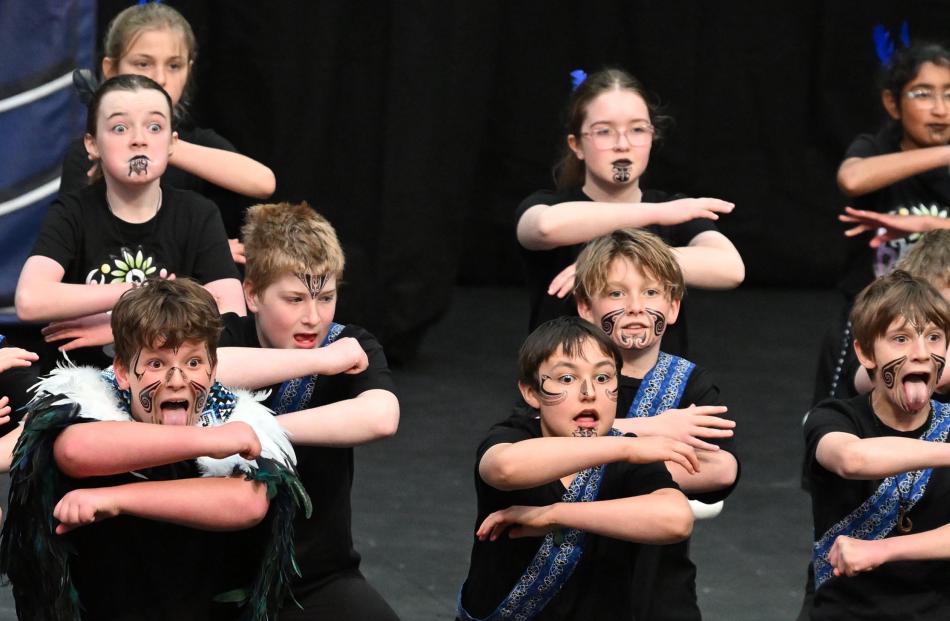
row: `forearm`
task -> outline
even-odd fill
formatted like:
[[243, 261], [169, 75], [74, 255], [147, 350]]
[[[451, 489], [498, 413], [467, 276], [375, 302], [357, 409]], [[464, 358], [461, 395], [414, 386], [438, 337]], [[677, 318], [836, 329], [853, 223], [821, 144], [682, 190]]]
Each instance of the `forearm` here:
[[521, 245], [530, 250], [542, 250], [583, 243], [621, 228], [640, 228], [655, 223], [657, 219], [657, 210], [662, 208], [661, 204], [645, 203], [566, 202], [548, 206], [539, 205], [528, 210], [519, 221], [517, 227], [517, 236]]
[[558, 503], [552, 507], [552, 517], [557, 527], [575, 528], [600, 535], [626, 541], [651, 544], [669, 544], [685, 540], [692, 533], [693, 515], [685, 496], [677, 490], [670, 488], [640, 496], [592, 502]]
[[318, 407], [278, 416], [277, 420], [289, 434], [292, 442], [296, 445], [342, 447], [350, 447], [364, 444], [394, 435], [398, 427], [399, 417], [399, 403], [394, 394], [385, 390], [375, 389], [361, 393], [358, 397]]
[[940, 560], [950, 560], [950, 525], [945, 525], [932, 530], [903, 536], [889, 537], [879, 541], [884, 548], [884, 554], [885, 562], [905, 561]]
[[276, 187], [275, 177], [271, 169], [253, 159], [235, 152], [197, 145], [179, 140], [170, 161], [172, 165], [218, 186], [236, 193], [255, 198], [266, 199], [272, 195]]
[[205, 477], [179, 480], [137, 482], [108, 489], [114, 490], [118, 513], [148, 519], [173, 523], [196, 529], [222, 531], [238, 530], [252, 527], [264, 518], [269, 507], [265, 486], [242, 478]]
[[169, 426], [135, 422], [102, 421], [73, 425], [64, 430], [57, 439], [54, 446], [54, 453], [57, 464], [66, 475], [75, 478], [112, 475], [186, 460], [218, 452], [218, 436], [213, 429], [187, 426]]
[[714, 451], [697, 450], [696, 453], [701, 465], [700, 471], [691, 474], [678, 464], [671, 462], [664, 462], [674, 480], [684, 492], [696, 494], [714, 492], [727, 488], [735, 482], [738, 471], [738, 464], [734, 456], [726, 450]]
[[132, 284], [122, 283], [102, 285], [74, 284], [34, 280], [28, 283], [21, 278], [15, 297], [16, 312], [19, 319], [29, 322], [44, 322], [71, 319], [104, 312], [112, 309], [122, 294], [132, 288]]
[[841, 446], [825, 449], [823, 445], [824, 439], [818, 444], [817, 459], [822, 466], [846, 479], [865, 480], [874, 480], [897, 474], [930, 467], [950, 467], [950, 445], [943, 442], [931, 442], [908, 438], [892, 437], [878, 437], [855, 440]]
[[285, 349], [242, 347], [223, 347], [218, 349], [218, 364], [215, 377], [224, 385], [249, 389], [257, 389], [266, 387], [296, 378], [301, 378], [316, 374], [329, 374], [330, 364], [327, 348], [303, 349]]
[[619, 436], [589, 438], [552, 437], [534, 438], [510, 444], [495, 446], [484, 454], [479, 464], [479, 474], [486, 483], [500, 490], [527, 489], [545, 484], [593, 466], [627, 460], [633, 447], [632, 439]]
[[713, 231], [708, 231], [697, 236], [695, 241], [688, 246], [672, 248], [683, 274], [686, 284], [693, 287], [711, 289], [732, 289], [741, 284], [745, 276], [744, 262], [738, 252], [727, 238]]
[[837, 179], [840, 189], [849, 197], [861, 196], [875, 191], [912, 176], [943, 166], [950, 166], [950, 146], [936, 146], [892, 153], [864, 158], [851, 158], [842, 163], [838, 172]]

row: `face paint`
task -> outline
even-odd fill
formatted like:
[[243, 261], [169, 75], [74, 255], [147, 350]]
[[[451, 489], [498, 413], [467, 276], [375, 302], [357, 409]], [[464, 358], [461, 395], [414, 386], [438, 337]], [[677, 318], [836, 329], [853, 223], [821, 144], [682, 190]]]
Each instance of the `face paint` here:
[[329, 277], [329, 274], [323, 274], [315, 276], [308, 273], [296, 273], [297, 278], [301, 280], [305, 286], [312, 299], [316, 299], [324, 288]]
[[600, 323], [601, 327], [608, 336], [612, 336], [622, 347], [629, 348], [632, 344], [632, 338], [624, 335], [617, 330], [617, 325], [620, 320], [626, 313], [626, 308], [621, 308], [604, 314], [601, 318]]
[[539, 388], [539, 396], [542, 403], [547, 406], [556, 405], [564, 401], [567, 397], [567, 391], [556, 393], [550, 392], [545, 389], [545, 382], [552, 379], [550, 376], [545, 375], [541, 375], [541, 380]]
[[132, 369], [133, 373], [138, 381], [141, 382], [144, 375], [144, 369], [139, 371], [138, 366], [139, 359], [141, 355], [141, 348], [135, 355], [132, 362]]
[[903, 356], [891, 361], [881, 367], [881, 372], [882, 380], [887, 389], [893, 389], [895, 384], [896, 376], [902, 366], [907, 361], [907, 356]]
[[147, 175], [148, 167], [150, 161], [148, 157], [144, 155], [137, 155], [130, 159], [128, 163], [129, 167], [128, 175], [130, 178], [133, 174], [140, 175]]
[[591, 397], [593, 393], [589, 381], [586, 379], [582, 379], [580, 385], [580, 394], [582, 398], [587, 398]]
[[931, 354], [931, 358], [934, 362], [936, 367], [936, 377], [938, 384], [946, 364], [945, 358], [937, 354]]
[[619, 160], [612, 163], [613, 180], [618, 183], [621, 183], [629, 181], [631, 177], [632, 162], [628, 160]]
[[193, 381], [189, 382], [194, 395], [194, 404], [193, 411], [196, 416], [200, 415], [202, 412], [207, 399], [208, 391], [207, 387]]
[[611, 401], [616, 402], [618, 399], [619, 386], [613, 389], [609, 389], [609, 388], [605, 390], [605, 395], [607, 399]]
[[597, 437], [598, 435], [596, 428], [582, 427], [578, 427], [571, 433], [572, 437]]
[[653, 328], [655, 336], [660, 336], [664, 333], [666, 324], [666, 317], [662, 312], [648, 307], [644, 309], [646, 313], [652, 317], [654, 324]]
[[140, 403], [147, 414], [151, 414], [154, 403], [154, 396], [155, 394], [161, 386], [163, 382], [159, 381], [156, 381], [144, 387], [140, 391], [138, 397]]

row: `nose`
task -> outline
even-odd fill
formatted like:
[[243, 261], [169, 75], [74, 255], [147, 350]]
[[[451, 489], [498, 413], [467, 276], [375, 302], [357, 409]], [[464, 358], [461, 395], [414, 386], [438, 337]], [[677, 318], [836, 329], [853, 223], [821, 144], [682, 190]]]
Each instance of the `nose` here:
[[581, 400], [592, 400], [594, 397], [594, 392], [591, 385], [590, 380], [585, 378], [581, 380], [580, 389], [580, 396]]
[[926, 335], [919, 335], [914, 339], [912, 348], [911, 349], [911, 355], [913, 360], [918, 361], [924, 361], [929, 359], [931, 352], [926, 339]]
[[942, 93], [938, 93], [935, 97], [934, 105], [932, 109], [932, 113], [936, 116], [942, 117], [947, 115], [948, 111], [948, 102], [945, 95]]
[[152, 72], [151, 78], [160, 85], [164, 88], [166, 81], [166, 73], [164, 67], [158, 65]]
[[645, 304], [644, 300], [640, 295], [632, 294], [628, 296], [627, 310], [628, 314], [637, 315], [643, 312]]
[[315, 325], [319, 322], [319, 318], [317, 310], [317, 300], [312, 299], [304, 303], [306, 304], [306, 309], [302, 320], [305, 325], [311, 326]]
[[627, 135], [626, 131], [617, 131], [617, 140], [614, 149], [622, 151], [629, 150], [632, 146]]
[[186, 382], [184, 371], [179, 367], [176, 366], [169, 369], [166, 374], [166, 386], [173, 388], [177, 388], [185, 386]]

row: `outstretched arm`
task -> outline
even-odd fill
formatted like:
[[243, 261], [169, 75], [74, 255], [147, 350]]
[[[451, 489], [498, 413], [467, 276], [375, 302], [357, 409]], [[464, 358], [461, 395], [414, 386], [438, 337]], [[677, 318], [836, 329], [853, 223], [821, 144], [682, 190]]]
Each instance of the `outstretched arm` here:
[[875, 191], [912, 176], [937, 168], [950, 165], [950, 146], [934, 146], [863, 158], [855, 157], [846, 159], [839, 168], [837, 178], [839, 188], [849, 197], [861, 196]]
[[514, 443], [505, 443], [494, 445], [485, 452], [479, 463], [479, 476], [488, 484], [500, 490], [510, 490], [531, 488], [551, 482], [593, 466], [616, 462], [649, 463], [671, 460], [681, 464], [686, 470], [696, 472], [700, 467], [693, 448], [684, 443], [662, 437], [648, 438], [612, 436], [591, 438], [551, 437], [534, 438]]
[[686, 247], [673, 248], [687, 285], [700, 288], [713, 289], [731, 289], [741, 285], [745, 276], [745, 268], [741, 257], [732, 242], [718, 231], [705, 231], [695, 236]]
[[254, 389], [266, 387], [292, 379], [314, 375], [334, 375], [342, 373], [353, 374], [362, 372], [368, 365], [368, 357], [356, 338], [346, 337], [337, 340], [326, 346], [313, 349], [286, 349], [235, 347], [223, 347], [218, 349], [217, 380], [226, 385]]
[[517, 224], [517, 236], [520, 244], [528, 250], [544, 250], [582, 243], [621, 228], [638, 228], [653, 224], [677, 224], [698, 218], [718, 219], [718, 213], [730, 213], [734, 207], [733, 203], [711, 198], [687, 198], [661, 203], [619, 203], [579, 201], [547, 205], [539, 204], [530, 208], [522, 215]]
[[210, 147], [200, 146], [183, 140], [179, 140], [169, 161], [172, 165], [218, 186], [238, 194], [260, 199], [265, 199], [271, 196], [276, 188], [276, 178], [270, 168], [253, 159], [235, 152]]
[[244, 423], [234, 422], [215, 427], [170, 426], [136, 422], [102, 421], [71, 425], [58, 436], [54, 445], [54, 455], [58, 466], [68, 477], [77, 478], [113, 475], [205, 456], [222, 458], [237, 454], [248, 459], [256, 458], [261, 449], [259, 440], [251, 427]]
[[835, 576], [850, 576], [873, 570], [885, 563], [899, 561], [950, 560], [950, 524], [929, 531], [877, 540], [864, 540], [843, 536], [837, 538], [829, 553], [829, 562], [833, 567]]
[[950, 466], [950, 446], [942, 442], [931, 442], [909, 438], [893, 437], [861, 438], [853, 434], [842, 432], [829, 432], [821, 438], [816, 449], [816, 458], [821, 466], [845, 479], [864, 480], [875, 480], [901, 473], [925, 468]]
[[563, 528], [574, 528], [604, 536], [632, 542], [655, 544], [667, 544], [685, 540], [692, 532], [693, 516], [685, 496], [678, 489], [664, 488], [645, 495], [617, 499], [580, 503], [557, 503], [542, 507], [516, 506], [489, 514], [475, 533], [482, 540], [497, 540], [507, 528], [511, 537], [540, 536], [551, 530]]
[[314, 408], [280, 415], [276, 419], [287, 432], [295, 445], [350, 447], [393, 436], [397, 431], [400, 412], [398, 399], [393, 393], [382, 389], [372, 389], [360, 393], [357, 397]]
[[906, 237], [914, 233], [924, 233], [933, 230], [950, 228], [950, 220], [942, 217], [926, 215], [913, 215], [887, 214], [845, 207], [845, 213], [839, 215], [838, 219], [842, 222], [855, 225], [845, 231], [845, 236], [852, 237], [871, 231], [876, 234], [869, 241], [869, 247], [876, 248], [892, 240]]
[[78, 527], [121, 515], [129, 515], [147, 519], [168, 522], [196, 529], [222, 531], [246, 529], [259, 523], [266, 515], [269, 505], [265, 485], [241, 478], [208, 477], [163, 481], [147, 481], [109, 487], [77, 489], [66, 494], [54, 508], [53, 516], [61, 522], [56, 529], [56, 534], [63, 534]]
[[122, 294], [133, 287], [128, 283], [121, 283], [100, 285], [84, 284], [69, 284], [61, 282], [65, 274], [64, 268], [52, 258], [34, 254], [28, 258], [21, 271], [15, 295], [15, 305], [18, 318], [28, 322], [51, 321], [74, 318], [103, 312], [111, 309]]

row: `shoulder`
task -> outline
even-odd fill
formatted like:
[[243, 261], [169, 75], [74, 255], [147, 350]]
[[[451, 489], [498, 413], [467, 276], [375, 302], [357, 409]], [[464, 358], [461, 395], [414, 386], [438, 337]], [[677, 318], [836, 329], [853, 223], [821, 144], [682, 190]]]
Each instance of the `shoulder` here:
[[861, 436], [866, 435], [861, 431], [874, 421], [874, 414], [870, 407], [868, 395], [860, 395], [849, 399], [829, 399], [820, 402], [808, 412], [804, 425], [804, 432], [806, 437], [815, 439], [833, 431], [841, 431]]
[[243, 317], [231, 312], [221, 314], [223, 329], [219, 338], [218, 347], [259, 347], [260, 345], [256, 336], [256, 330], [254, 317], [251, 313]]
[[866, 133], [858, 135], [847, 148], [844, 159], [856, 157], [859, 158], [870, 157], [895, 151], [899, 148], [897, 142], [892, 139], [891, 134], [886, 128], [875, 134]]
[[64, 366], [53, 369], [49, 375], [41, 380], [35, 387], [35, 396], [28, 406], [31, 411], [44, 396], [51, 396], [59, 398], [48, 405], [62, 405], [72, 402], [78, 406], [82, 417], [98, 420], [127, 421], [131, 419], [111, 379], [111, 371], [104, 372], [91, 367]]
[[489, 429], [488, 433], [479, 446], [477, 453], [479, 460], [489, 448], [495, 445], [513, 443], [534, 438], [541, 437], [540, 421], [535, 410], [525, 407], [515, 407], [509, 417], [495, 424]]
[[520, 218], [528, 209], [537, 205], [554, 205], [559, 203], [577, 201], [589, 201], [590, 199], [582, 192], [580, 188], [569, 188], [562, 190], [542, 190], [534, 192], [523, 200], [519, 205], [516, 211], [516, 217]]
[[[209, 199], [196, 192], [177, 188], [166, 185], [162, 185], [163, 196], [162, 201], [163, 208], [170, 207], [185, 214], [196, 217], [206, 217], [211, 214], [218, 214], [218, 210], [215, 204]], [[187, 212], [182, 210], [187, 209]]]
[[682, 193], [669, 193], [661, 190], [653, 189], [644, 189], [642, 191], [641, 202], [650, 203], [659, 203], [688, 198], [688, 196]]

